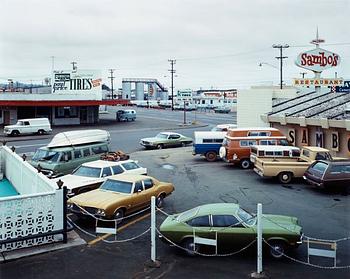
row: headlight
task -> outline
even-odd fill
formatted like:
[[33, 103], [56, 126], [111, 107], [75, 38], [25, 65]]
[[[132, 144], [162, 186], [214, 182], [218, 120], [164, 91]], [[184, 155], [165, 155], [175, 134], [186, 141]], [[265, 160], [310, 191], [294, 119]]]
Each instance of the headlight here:
[[101, 209], [97, 209], [99, 210], [96, 212], [96, 214], [101, 216], [105, 216], [105, 211]]

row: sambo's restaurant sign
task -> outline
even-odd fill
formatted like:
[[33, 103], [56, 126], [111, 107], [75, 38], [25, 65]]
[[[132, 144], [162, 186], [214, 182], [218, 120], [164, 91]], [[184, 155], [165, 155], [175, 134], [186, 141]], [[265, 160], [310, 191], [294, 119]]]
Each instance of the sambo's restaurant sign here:
[[312, 50], [304, 52], [299, 54], [295, 62], [297, 66], [316, 72], [320, 73], [321, 72], [332, 67], [338, 66], [340, 62], [340, 58], [338, 54], [319, 48], [317, 48]]

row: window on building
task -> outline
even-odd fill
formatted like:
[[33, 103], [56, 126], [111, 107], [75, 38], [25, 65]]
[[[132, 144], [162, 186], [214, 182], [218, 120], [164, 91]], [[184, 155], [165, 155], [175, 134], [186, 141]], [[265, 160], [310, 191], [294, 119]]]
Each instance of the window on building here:
[[78, 111], [77, 107], [56, 107], [55, 110], [55, 117], [58, 118], [74, 118], [78, 117]]

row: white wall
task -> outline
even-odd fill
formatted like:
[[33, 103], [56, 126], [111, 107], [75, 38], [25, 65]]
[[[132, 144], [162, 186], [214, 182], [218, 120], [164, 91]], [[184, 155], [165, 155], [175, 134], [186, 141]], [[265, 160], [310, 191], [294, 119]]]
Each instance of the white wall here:
[[238, 90], [237, 99], [237, 125], [239, 128], [248, 127], [269, 127], [268, 123], [263, 122], [260, 116], [265, 113], [272, 111], [272, 102], [273, 90], [269, 89], [262, 88], [264, 89], [253, 88], [255, 89], [242, 90]]

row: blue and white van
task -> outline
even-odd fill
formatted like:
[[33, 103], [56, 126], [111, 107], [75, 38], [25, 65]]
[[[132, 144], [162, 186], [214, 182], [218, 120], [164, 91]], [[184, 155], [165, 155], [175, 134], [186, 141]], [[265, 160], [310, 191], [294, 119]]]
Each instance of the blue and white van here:
[[193, 146], [193, 155], [197, 155], [198, 154], [205, 156], [206, 160], [210, 162], [216, 161], [221, 146], [227, 132], [200, 131], [194, 132], [194, 134], [195, 139]]

